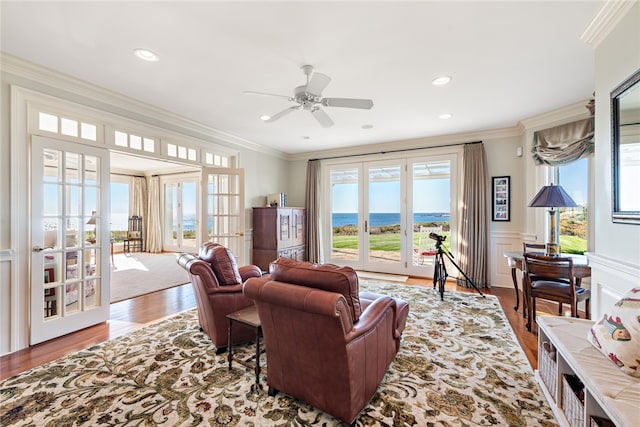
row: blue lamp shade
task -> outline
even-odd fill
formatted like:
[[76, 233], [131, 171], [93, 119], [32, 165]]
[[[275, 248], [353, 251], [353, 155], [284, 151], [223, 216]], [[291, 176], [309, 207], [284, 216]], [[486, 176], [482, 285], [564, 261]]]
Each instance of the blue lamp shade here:
[[529, 203], [528, 207], [578, 207], [575, 202], [566, 192], [561, 186], [552, 185], [544, 186]]

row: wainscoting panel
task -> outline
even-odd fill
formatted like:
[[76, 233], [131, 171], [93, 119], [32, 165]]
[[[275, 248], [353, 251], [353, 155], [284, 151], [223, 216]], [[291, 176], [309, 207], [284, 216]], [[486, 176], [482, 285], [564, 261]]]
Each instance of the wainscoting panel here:
[[0, 356], [12, 352], [12, 331], [11, 316], [12, 310], [11, 306], [12, 284], [12, 270], [15, 253], [13, 250], [0, 250]]
[[505, 252], [522, 250], [523, 237], [521, 233], [511, 232], [492, 232], [490, 235], [489, 247], [490, 257], [489, 272], [490, 282], [492, 286], [501, 287], [513, 287], [513, 283], [511, 274], [511, 270], [508, 265], [507, 260], [504, 256]]
[[588, 253], [589, 263], [592, 269], [591, 284], [592, 300], [591, 304], [592, 308], [592, 313], [591, 318], [598, 321], [602, 316], [606, 312], [633, 287], [640, 286], [640, 265], [634, 265], [620, 262], [611, 258], [595, 253]]

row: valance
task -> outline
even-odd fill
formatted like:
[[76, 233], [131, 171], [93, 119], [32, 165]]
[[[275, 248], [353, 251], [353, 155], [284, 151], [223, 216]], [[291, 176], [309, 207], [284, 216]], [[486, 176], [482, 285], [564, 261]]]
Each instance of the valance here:
[[593, 153], [594, 149], [594, 121], [593, 116], [585, 119], [543, 130], [534, 133], [532, 151], [536, 164], [559, 165], [565, 164], [587, 156]]

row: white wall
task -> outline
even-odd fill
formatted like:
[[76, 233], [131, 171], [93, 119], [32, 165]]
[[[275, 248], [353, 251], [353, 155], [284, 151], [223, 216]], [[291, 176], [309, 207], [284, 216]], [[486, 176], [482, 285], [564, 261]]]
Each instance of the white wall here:
[[610, 92], [640, 68], [640, 3], [636, 3], [633, 7], [616, 26], [595, 48], [596, 92], [596, 124], [595, 134], [596, 140], [595, 165], [597, 172], [595, 183], [595, 248], [589, 259], [592, 266], [592, 292], [594, 296], [593, 318], [598, 318], [631, 287], [640, 285], [640, 225], [613, 223], [611, 219], [612, 211], [611, 196], [612, 192], [610, 98]]

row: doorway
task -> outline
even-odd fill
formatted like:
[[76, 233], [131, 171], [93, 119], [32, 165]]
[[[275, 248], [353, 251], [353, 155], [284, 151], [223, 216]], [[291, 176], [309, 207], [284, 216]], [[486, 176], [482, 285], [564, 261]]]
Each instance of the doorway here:
[[163, 246], [166, 251], [196, 253], [199, 243], [197, 238], [198, 224], [198, 210], [199, 176], [162, 176], [163, 218]]

